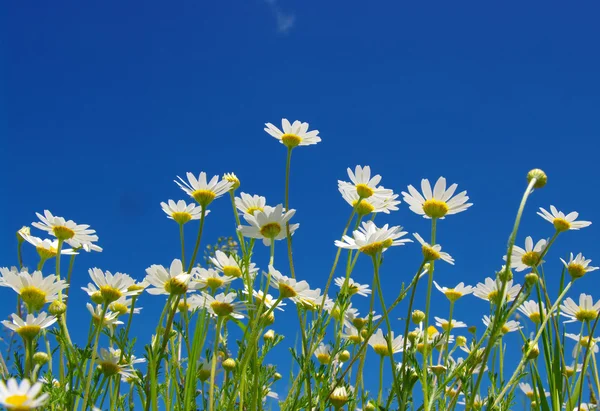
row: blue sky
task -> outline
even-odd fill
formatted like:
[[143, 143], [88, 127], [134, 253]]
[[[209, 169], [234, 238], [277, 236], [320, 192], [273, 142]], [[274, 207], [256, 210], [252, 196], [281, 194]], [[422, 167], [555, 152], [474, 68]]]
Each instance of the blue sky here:
[[[233, 171], [241, 178], [243, 191], [265, 195], [271, 204], [283, 201], [285, 149], [263, 131], [264, 122], [279, 123], [282, 117], [306, 121], [321, 131], [322, 144], [294, 151], [291, 202], [301, 226], [295, 238], [297, 273], [313, 286], [323, 286], [335, 251], [333, 244], [350, 212], [337, 191], [337, 179], [346, 179], [346, 167], [367, 164], [383, 176], [383, 185], [399, 192], [423, 178], [437, 179], [441, 174], [467, 191], [475, 206], [440, 223], [438, 241], [457, 259], [454, 267], [439, 264], [435, 279], [449, 287], [462, 280], [473, 285], [498, 269], [529, 168], [541, 167], [549, 174], [549, 185], [532, 196], [518, 240], [519, 244], [528, 233], [537, 238], [552, 235], [551, 226], [535, 215], [535, 207], [553, 204], [563, 211], [578, 210], [582, 218], [594, 221], [600, 196], [596, 193], [600, 97], [597, 15], [600, 8], [594, 1], [567, 5], [556, 2], [455, 3], [255, 0], [241, 2], [79, 2], [6, 4], [0, 19], [0, 143], [3, 171], [0, 181], [5, 200], [0, 203], [0, 266], [14, 265], [15, 230], [35, 220], [35, 212], [46, 209], [97, 229], [104, 254], [82, 256], [76, 263], [74, 289], [88, 282], [87, 268], [96, 266], [142, 278], [147, 265], [168, 263], [180, 254], [176, 226], [163, 215], [159, 202], [185, 196], [171, 180], [187, 171], [220, 174]], [[418, 265], [419, 249], [414, 245], [388, 251], [382, 275], [390, 301], [403, 281], [408, 281]], [[550, 278], [561, 273], [558, 258], [573, 250], [597, 260], [598, 224], [580, 232], [566, 233], [548, 257]], [[233, 233], [230, 204], [223, 198], [215, 202], [207, 223], [206, 240]], [[428, 222], [411, 213], [403, 202], [399, 211], [376, 221], [403, 225], [411, 232], [429, 232]], [[487, 304], [472, 297], [456, 307], [455, 318], [478, 325]], [[144, 339], [158, 316], [149, 295], [141, 302], [146, 308], [134, 330]], [[368, 262], [359, 265], [354, 279], [369, 283], [372, 273]], [[575, 295], [600, 283], [591, 275], [575, 287]], [[438, 298], [433, 305], [435, 315], [446, 315], [446, 301]], [[9, 315], [14, 303], [0, 303], [0, 317]], [[74, 302], [82, 306], [86, 300], [83, 291], [74, 290]], [[284, 348], [272, 360], [290, 364]], [[277, 261], [285, 262], [284, 243], [280, 243]], [[281, 323], [279, 330], [290, 333], [295, 328]], [[260, 254], [256, 264], [265, 268], [266, 260]], [[87, 312], [73, 314], [87, 320]], [[395, 317], [405, 314], [404, 304]]]

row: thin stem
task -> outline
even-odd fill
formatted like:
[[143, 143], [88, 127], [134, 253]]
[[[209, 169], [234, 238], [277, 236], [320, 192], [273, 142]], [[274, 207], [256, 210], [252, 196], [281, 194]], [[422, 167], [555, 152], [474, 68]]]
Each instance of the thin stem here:
[[180, 223], [179, 225], [179, 229], [181, 248], [181, 254], [182, 266], [184, 267], [186, 266], [185, 261], [185, 249], [184, 230], [184, 224]]
[[92, 355], [89, 371], [87, 376], [87, 380], [84, 395], [84, 400], [82, 406], [84, 410], [88, 407], [88, 400], [91, 383], [95, 368], [95, 364], [97, 353], [100, 335], [102, 330], [104, 318], [108, 308], [108, 304], [104, 303], [101, 315], [98, 321], [98, 323]]
[[[429, 325], [429, 320], [431, 296], [433, 283], [434, 261], [430, 261], [429, 266], [427, 295], [426, 300], [426, 307], [424, 323], [424, 327], [425, 333], [423, 339], [423, 343], [424, 347], [423, 352], [423, 377], [424, 405], [424, 409], [428, 411], [428, 393], [427, 376], [428, 350], [428, 344], [427, 329]], [[432, 218], [431, 231], [431, 246], [434, 246], [436, 242], [436, 228], [437, 218]]]
[[206, 213], [206, 208], [202, 207], [201, 217], [200, 222], [198, 233], [194, 250], [191, 259], [190, 263], [188, 267], [187, 272], [189, 273], [195, 264], [196, 258], [201, 241], [201, 240], [203, 229]]
[[[289, 210], [289, 188], [290, 168], [291, 162], [292, 148], [288, 148], [287, 154], [286, 165], [285, 195], [285, 209], [287, 213]], [[290, 268], [290, 273], [292, 278], [295, 278], [295, 273], [293, 260], [292, 245], [292, 241], [291, 234], [289, 228], [289, 221], [286, 224], [286, 234], [287, 240], [288, 256]]]
[[382, 404], [383, 382], [383, 376], [384, 360], [384, 356], [380, 356], [379, 378], [379, 389], [377, 402], [379, 406], [380, 405]]
[[209, 410], [214, 411], [214, 389], [216, 369], [217, 359], [217, 352], [219, 343], [220, 333], [222, 322], [221, 318], [217, 319], [215, 339], [213, 350], [213, 355], [212, 359], [210, 380], [209, 387]]

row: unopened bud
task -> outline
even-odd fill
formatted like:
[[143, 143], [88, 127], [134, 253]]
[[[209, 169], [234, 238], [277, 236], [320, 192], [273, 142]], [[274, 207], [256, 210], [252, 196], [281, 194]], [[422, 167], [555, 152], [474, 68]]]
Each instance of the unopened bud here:
[[547, 176], [545, 172], [540, 169], [533, 169], [527, 173], [527, 180], [529, 184], [533, 178], [537, 179], [536, 180], [536, 181], [533, 186], [533, 187], [537, 189], [541, 188], [545, 186], [547, 182]]
[[462, 336], [457, 336], [456, 339], [456, 344], [461, 347], [467, 346], [466, 345], [467, 341], [466, 337]]
[[49, 362], [49, 357], [47, 353], [45, 352], [37, 352], [33, 355], [33, 359], [34, 363], [41, 366]]
[[527, 351], [527, 358], [528, 360], [532, 360], [538, 357], [540, 352], [537, 344], [532, 344], [528, 342], [524, 345], [523, 350], [524, 352]]
[[272, 330], [268, 330], [263, 336], [263, 340], [266, 341], [270, 341], [274, 339], [275, 335], [274, 330], [270, 329]]
[[343, 351], [339, 353], [339, 357], [340, 361], [345, 362], [349, 360], [351, 355], [349, 351], [347, 350], [343, 350]]
[[282, 378], [282, 375], [280, 373], [276, 372], [273, 376], [274, 381], [276, 381]]
[[412, 313], [412, 319], [413, 323], [417, 324], [417, 325], [422, 322], [425, 318], [425, 314], [423, 311], [419, 310], [414, 310]]
[[528, 273], [530, 274], [525, 275], [525, 281], [527, 285], [531, 286], [535, 285], [538, 281], [539, 280], [539, 276], [537, 274], [533, 273]]
[[372, 401], [370, 401], [365, 405], [364, 410], [365, 411], [375, 411], [377, 409], [375, 403]]
[[48, 310], [53, 316], [57, 317], [65, 313], [67, 308], [65, 303], [59, 300], [54, 300], [49, 306]]
[[235, 359], [231, 358], [227, 358], [229, 359], [224, 360], [222, 364], [223, 368], [228, 371], [230, 371], [234, 370], [236, 366], [236, 362]]

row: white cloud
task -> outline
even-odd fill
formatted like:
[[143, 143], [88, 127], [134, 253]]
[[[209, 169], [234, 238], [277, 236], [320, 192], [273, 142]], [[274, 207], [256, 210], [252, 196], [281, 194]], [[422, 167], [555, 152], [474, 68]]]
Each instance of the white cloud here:
[[277, 3], [277, 0], [265, 0], [269, 6], [275, 17], [277, 26], [277, 30], [281, 33], [287, 33], [293, 28], [295, 24], [296, 18], [295, 14], [291, 13], [285, 12], [281, 9]]

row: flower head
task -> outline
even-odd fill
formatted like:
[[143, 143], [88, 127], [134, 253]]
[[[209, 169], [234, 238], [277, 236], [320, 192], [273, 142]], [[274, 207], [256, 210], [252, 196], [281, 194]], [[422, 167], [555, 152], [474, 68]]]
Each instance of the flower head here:
[[390, 228], [387, 224], [380, 228], [375, 225], [372, 221], [362, 222], [362, 227], [353, 232], [353, 238], [346, 235], [342, 238], [343, 241], [335, 240], [335, 246], [348, 249], [356, 249], [363, 253], [373, 256], [380, 252], [386, 251], [390, 246], [399, 246], [413, 241], [409, 239], [400, 239], [408, 233], [402, 230], [402, 226], [394, 226]]
[[[371, 294], [368, 283], [363, 285], [356, 282], [351, 278], [348, 278], [347, 289], [349, 294], [352, 295], [357, 294], [365, 297]], [[334, 281], [337, 286], [342, 290], [346, 280], [344, 277], [337, 277]]]
[[235, 204], [237, 209], [244, 214], [248, 214], [253, 215], [258, 211], [264, 211], [266, 204], [266, 198], [261, 196], [256, 195], [252, 195], [242, 192], [241, 192], [239, 197], [235, 197]]
[[283, 118], [282, 121], [282, 126], [283, 132], [271, 123], [266, 123], [265, 131], [273, 137], [277, 139], [288, 148], [291, 149], [297, 146], [304, 146], [316, 144], [322, 140], [318, 135], [320, 131], [316, 130], [308, 131], [309, 124], [305, 122], [295, 121], [291, 124], [287, 119]]
[[33, 386], [27, 378], [18, 383], [13, 377], [6, 382], [0, 380], [0, 404], [4, 406], [7, 410], [16, 411], [34, 410], [46, 404], [49, 394], [45, 393], [38, 396], [42, 388], [42, 382], [36, 382]]
[[270, 280], [271, 286], [279, 290], [280, 296], [282, 298], [290, 298], [294, 303], [298, 303], [302, 304], [304, 300], [312, 300], [312, 295], [308, 292], [310, 292], [309, 284], [305, 281], [297, 281], [294, 279], [283, 275], [277, 270], [273, 266], [269, 266], [269, 273], [264, 275], [271, 279]]
[[[226, 276], [234, 278], [242, 277], [243, 273], [243, 262], [238, 263], [237, 259], [231, 253], [229, 256], [225, 253], [219, 250], [217, 250], [214, 257], [210, 257], [210, 261], [214, 266], [217, 271], [222, 272]], [[255, 268], [255, 263], [250, 263], [248, 270], [251, 278], [253, 278], [258, 270], [258, 268]]]
[[36, 213], [41, 222], [33, 222], [32, 225], [37, 228], [47, 232], [54, 236], [59, 240], [61, 240], [76, 248], [81, 247], [87, 243], [92, 243], [98, 240], [95, 230], [89, 229], [89, 225], [80, 225], [71, 220], [66, 221], [63, 217], [53, 216], [51, 212], [47, 210], [45, 210], [43, 215]]
[[[153, 265], [146, 269], [147, 277], [144, 279], [155, 288], [148, 288], [147, 292], [154, 295], [158, 295], [163, 294], [167, 295], [174, 294], [184, 294], [190, 290], [190, 281], [192, 274], [183, 271], [183, 267], [181, 262], [179, 259], [175, 259], [168, 270], [161, 265]], [[193, 269], [191, 273], [195, 273], [195, 269]]]
[[424, 258], [428, 261], [432, 261], [440, 259], [450, 264], [454, 265], [454, 259], [447, 253], [441, 251], [442, 247], [438, 244], [432, 245], [424, 241], [424, 239], [417, 233], [413, 234], [422, 247], [422, 251]]
[[432, 189], [428, 179], [422, 179], [421, 184], [422, 195], [411, 185], [408, 186], [408, 192], [402, 192], [404, 201], [409, 205], [411, 210], [417, 214], [421, 215], [425, 218], [436, 218], [443, 219], [447, 215], [455, 214], [464, 211], [473, 204], [467, 202], [469, 198], [464, 191], [452, 197], [458, 185], [453, 183], [450, 187], [446, 188], [446, 178], [440, 177], [437, 181], [432, 192]]
[[594, 267], [589, 265], [592, 260], [586, 258], [580, 253], [573, 259], [573, 253], [570, 253], [570, 258], [568, 262], [566, 262], [561, 258], [562, 262], [573, 279], [577, 279], [583, 277], [586, 273], [600, 269], [598, 267]]
[[40, 271], [35, 271], [32, 275], [26, 271], [17, 272], [4, 268], [0, 268], [0, 272], [2, 275], [2, 281], [0, 281], [0, 286], [10, 287], [19, 294], [25, 303], [31, 310], [36, 311], [41, 310], [46, 303], [51, 303], [58, 299], [58, 294], [69, 286], [64, 280], [60, 280], [54, 275], [49, 275], [44, 277]]
[[[118, 325], [122, 325], [124, 322], [117, 320], [119, 313], [107, 310], [102, 321], [102, 326], [111, 329]], [[87, 302], [86, 306], [88, 310], [92, 316], [92, 320], [97, 327], [101, 319], [102, 314], [103, 310], [102, 305], [98, 304], [94, 306]]]
[[436, 288], [446, 296], [449, 300], [453, 302], [466, 295], [473, 293], [474, 289], [472, 286], [465, 286], [463, 281], [458, 284], [458, 285], [453, 288], [444, 287], [440, 286], [437, 282], [433, 281]]
[[211, 268], [207, 269], [203, 268], [199, 268], [196, 273], [192, 278], [192, 282], [198, 284], [195, 288], [199, 289], [203, 289], [207, 287], [214, 291], [219, 288], [220, 288], [233, 281], [236, 278], [222, 275], [216, 270]]
[[[379, 186], [382, 176], [378, 175], [371, 176], [371, 170], [369, 166], [362, 167], [357, 165], [354, 172], [349, 168], [347, 170], [351, 183], [338, 180], [338, 188], [346, 200], [354, 207], [355, 203], [359, 199], [366, 199], [368, 198], [373, 200], [376, 198], [382, 200], [393, 196], [392, 190], [386, 189], [382, 186]], [[396, 204], [400, 204], [399, 200]], [[397, 195], [393, 199], [397, 198]]]
[[[169, 198], [168, 203], [161, 202], [161, 206], [163, 210], [167, 215], [171, 219], [175, 221], [179, 224], [184, 224], [192, 220], [200, 220], [202, 215], [203, 208], [194, 204], [188, 204], [183, 200], [179, 200], [177, 203]], [[206, 210], [205, 215], [209, 214], [210, 210]]]
[[[31, 235], [21, 234], [22, 238], [30, 244], [34, 246], [41, 260], [46, 260], [50, 258], [56, 257], [58, 250], [58, 240], [42, 239]], [[61, 255], [74, 255], [78, 254], [75, 250], [68, 248], [61, 248]]]
[[240, 185], [241, 184], [239, 178], [233, 173], [226, 173], [223, 175], [223, 179], [231, 183], [231, 188], [229, 189], [235, 191]]
[[[548, 313], [543, 302], [538, 303], [538, 302], [534, 300], [529, 300], [531, 301], [526, 301], [520, 306], [516, 309], [529, 318], [532, 322], [536, 323], [540, 323], [542, 319], [542, 314], [544, 315], [544, 319], [548, 314]], [[541, 313], [540, 310], [540, 303], [541, 305]]]
[[[280, 204], [275, 207], [265, 206], [264, 211], [256, 211], [254, 215], [246, 214], [243, 216], [249, 226], [240, 225], [238, 229], [244, 237], [254, 238], [263, 240], [264, 245], [270, 246], [272, 240], [280, 240], [286, 238], [286, 225], [296, 212], [293, 209], [283, 212], [283, 205]], [[289, 231], [291, 235], [299, 226], [299, 224], [289, 224]]]
[[175, 181], [183, 191], [196, 200], [202, 208], [206, 208], [212, 201], [226, 193], [230, 190], [232, 183], [226, 180], [219, 180], [219, 176], [215, 176], [208, 182], [206, 172], [201, 172], [197, 179], [192, 172], [186, 173], [187, 178], [187, 182], [178, 176], [179, 181]]
[[404, 339], [401, 335], [395, 338], [393, 332], [388, 336], [384, 336], [382, 330], [378, 329], [369, 339], [368, 344], [373, 348], [375, 352], [381, 356], [386, 356], [390, 354], [390, 351], [388, 345], [388, 337], [391, 347], [392, 354], [402, 352], [404, 345]]
[[327, 344], [323, 344], [321, 343], [315, 350], [314, 354], [318, 361], [322, 364], [327, 364], [331, 361], [332, 349], [331, 345]]
[[558, 211], [552, 204], [550, 207], [550, 212], [540, 207], [540, 212], [536, 213], [554, 225], [555, 229], [559, 232], [571, 230], [578, 230], [587, 227], [593, 223], [586, 221], [576, 221], [579, 214], [576, 212], [572, 212], [566, 215], [562, 212]]
[[117, 272], [113, 275], [108, 271], [104, 272], [97, 268], [93, 268], [88, 271], [91, 278], [98, 287], [104, 302], [109, 303], [117, 300], [122, 297], [137, 295], [137, 293], [129, 290], [129, 287], [136, 283], [129, 275]]
[[[511, 268], [515, 268], [516, 271], [521, 272], [531, 267], [535, 267], [543, 262], [541, 256], [547, 245], [547, 241], [544, 239], [539, 240], [534, 246], [533, 240], [531, 236], [528, 236], [525, 241], [525, 249], [517, 246], [513, 246], [511, 257]], [[503, 256], [504, 260], [507, 261], [507, 257]]]
[[187, 300], [190, 306], [197, 308], [206, 308], [209, 313], [210, 314], [215, 317], [226, 317], [230, 316], [233, 318], [240, 319], [246, 316], [242, 313], [248, 309], [246, 303], [239, 301], [235, 302], [237, 294], [233, 292], [227, 293], [229, 294], [222, 293], [212, 296], [204, 292], [199, 295], [194, 295]]
[[579, 304], [576, 304], [573, 299], [569, 297], [561, 304], [560, 309], [561, 309], [560, 314], [570, 319], [564, 322], [567, 323], [579, 321], [580, 322], [590, 322], [596, 319], [600, 311], [600, 301], [598, 301], [594, 304], [592, 296], [582, 293], [579, 298]]
[[388, 214], [392, 211], [397, 211], [398, 209], [397, 205], [401, 202], [396, 200], [399, 196], [398, 194], [394, 194], [391, 190], [387, 190], [389, 193], [374, 195], [368, 198], [361, 198], [354, 186], [348, 186], [350, 187], [341, 186], [339, 190], [344, 200], [355, 209], [359, 216], [364, 216], [373, 213], [378, 213], [382, 212]]
[[440, 327], [445, 331], [449, 331], [455, 328], [466, 328], [467, 324], [463, 322], [452, 319], [451, 323], [447, 320], [439, 317], [433, 317], [436, 321], [436, 326]]
[[[514, 332], [520, 330], [518, 329], [522, 329], [522, 327], [518, 321], [511, 320], [506, 322], [502, 325], [502, 326], [501, 330], [502, 334], [506, 334], [510, 332]], [[488, 317], [490, 316], [485, 315], [482, 320], [482, 321], [486, 327], [489, 327], [493, 320], [493, 317]]]
[[[502, 287], [502, 283], [498, 280], [487, 277], [484, 281], [484, 283], [478, 283], [473, 292], [474, 295], [479, 298], [490, 302], [497, 305], [500, 301], [500, 291]], [[508, 280], [506, 284], [506, 301], [510, 302], [516, 298], [521, 288], [518, 284], [513, 286], [513, 280]]]
[[52, 325], [57, 321], [56, 317], [48, 316], [45, 312], [41, 312], [37, 317], [32, 314], [28, 314], [25, 320], [15, 314], [11, 314], [12, 322], [6, 320], [2, 321], [3, 325], [20, 335], [24, 339], [33, 339], [43, 329], [47, 328]]
[[110, 347], [108, 350], [102, 348], [99, 353], [98, 366], [102, 373], [108, 377], [110, 377], [118, 374], [126, 378], [130, 378], [134, 376], [135, 371], [131, 363], [122, 361], [122, 355], [121, 350]]

